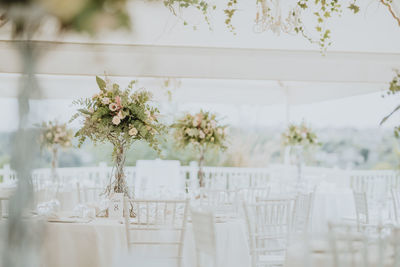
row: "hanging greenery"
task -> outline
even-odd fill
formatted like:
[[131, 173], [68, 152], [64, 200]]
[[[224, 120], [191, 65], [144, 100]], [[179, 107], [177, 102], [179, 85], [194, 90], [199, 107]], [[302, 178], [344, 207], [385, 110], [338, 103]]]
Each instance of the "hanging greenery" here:
[[[400, 71], [398, 70], [393, 70], [395, 71], [395, 75], [389, 85], [389, 88], [385, 95], [389, 96], [394, 95], [400, 92]], [[383, 118], [379, 125], [381, 125], [387, 121], [390, 117], [400, 109], [400, 105], [398, 105], [393, 111]], [[400, 126], [396, 126], [394, 130], [394, 133], [396, 138], [400, 138]]]
[[[203, 15], [206, 22], [209, 26], [211, 30], [210, 15], [211, 10], [215, 10], [216, 9], [216, 5], [211, 5], [205, 0], [163, 0], [163, 2], [164, 6], [168, 8], [175, 16], [183, 20], [184, 25], [189, 25], [191, 24], [180, 16], [182, 10], [188, 9], [190, 8], [194, 8], [200, 11]], [[193, 26], [194, 29], [196, 29], [196, 26]]]

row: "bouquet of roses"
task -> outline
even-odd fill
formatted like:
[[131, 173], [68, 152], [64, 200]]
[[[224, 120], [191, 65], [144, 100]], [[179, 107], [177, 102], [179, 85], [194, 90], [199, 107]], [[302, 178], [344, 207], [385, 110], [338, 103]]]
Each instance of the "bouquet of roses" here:
[[110, 81], [106, 76], [105, 80], [95, 77], [100, 91], [91, 98], [75, 101], [75, 103], [81, 107], [71, 120], [73, 120], [79, 117], [83, 119], [83, 125], [77, 132], [75, 136], [79, 138], [79, 146], [88, 138], [95, 143], [108, 141], [114, 146], [113, 157], [116, 167], [115, 181], [109, 190], [118, 193], [127, 193], [123, 170], [126, 152], [134, 141], [144, 140], [154, 149], [159, 151], [159, 146], [158, 135], [164, 130], [164, 126], [158, 121], [159, 110], [149, 104], [152, 96], [148, 91], [142, 89], [132, 92], [136, 81], [132, 81], [125, 90], [121, 89], [119, 85]]

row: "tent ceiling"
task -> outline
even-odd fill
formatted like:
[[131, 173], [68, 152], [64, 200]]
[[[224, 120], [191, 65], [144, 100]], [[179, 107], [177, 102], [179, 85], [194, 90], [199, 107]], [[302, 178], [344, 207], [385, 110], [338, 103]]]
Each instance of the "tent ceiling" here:
[[[106, 72], [114, 76], [137, 77], [171, 77], [205, 79], [271, 80], [313, 82], [352, 83], [387, 83], [393, 76], [392, 68], [399, 67], [400, 54], [378, 53], [332, 52], [323, 57], [316, 51], [294, 51], [254, 49], [169, 46], [132, 45], [91, 44], [83, 43], [66, 43], [58, 44], [50, 42], [37, 42], [37, 46], [42, 53], [38, 63], [37, 74], [70, 75], [97, 75]], [[19, 73], [21, 69], [21, 62], [14, 46], [19, 44], [12, 41], [0, 41], [0, 73]]]

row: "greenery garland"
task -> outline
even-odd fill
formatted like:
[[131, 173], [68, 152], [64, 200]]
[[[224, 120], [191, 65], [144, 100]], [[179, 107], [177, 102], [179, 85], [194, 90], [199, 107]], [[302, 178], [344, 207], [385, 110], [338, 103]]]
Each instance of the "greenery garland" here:
[[[399, 93], [400, 91], [400, 70], [394, 70], [395, 74], [395, 75], [389, 85], [389, 88], [387, 92], [386, 93], [387, 96], [395, 95]], [[400, 109], [400, 105], [398, 105], [393, 111], [383, 118], [379, 125], [381, 125], [387, 121], [390, 117]], [[396, 138], [400, 138], [400, 126], [396, 126], [394, 129], [394, 134]]]

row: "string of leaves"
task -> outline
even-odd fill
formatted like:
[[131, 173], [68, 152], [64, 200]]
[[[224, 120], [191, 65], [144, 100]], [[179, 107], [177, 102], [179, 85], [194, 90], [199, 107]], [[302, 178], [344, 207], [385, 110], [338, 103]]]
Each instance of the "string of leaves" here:
[[[393, 70], [395, 71], [395, 75], [389, 85], [389, 88], [387, 92], [386, 91], [386, 96], [391, 96], [396, 94], [400, 92], [400, 71], [398, 70]], [[400, 109], [400, 105], [398, 105], [393, 111], [383, 118], [379, 125], [381, 125], [387, 121], [390, 117]], [[400, 136], [400, 126], [396, 126], [394, 130], [394, 134], [396, 138], [399, 138]]]

